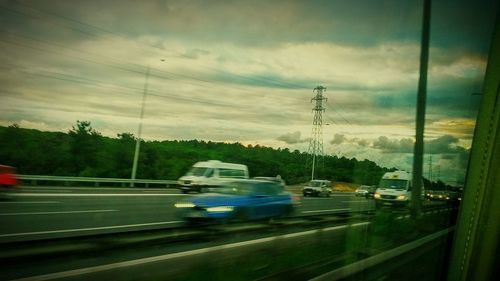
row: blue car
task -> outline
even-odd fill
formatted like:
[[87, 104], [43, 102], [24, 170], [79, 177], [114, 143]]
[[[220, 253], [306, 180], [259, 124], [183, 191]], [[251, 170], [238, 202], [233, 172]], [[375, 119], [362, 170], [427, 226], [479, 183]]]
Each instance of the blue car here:
[[252, 220], [277, 217], [289, 215], [293, 212], [296, 204], [298, 204], [298, 198], [291, 193], [284, 191], [283, 186], [276, 182], [260, 180], [239, 180], [227, 184], [217, 189], [217, 193], [208, 193], [189, 197], [175, 204], [179, 216], [188, 221], [217, 221], [240, 220]]

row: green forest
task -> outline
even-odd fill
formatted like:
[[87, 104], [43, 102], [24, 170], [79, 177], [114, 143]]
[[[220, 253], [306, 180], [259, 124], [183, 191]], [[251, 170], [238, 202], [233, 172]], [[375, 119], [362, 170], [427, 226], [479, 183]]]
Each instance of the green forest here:
[[[6, 127], [0, 127], [0, 164], [15, 166], [19, 174], [120, 178], [130, 178], [136, 140], [135, 135], [128, 133], [122, 133], [113, 138], [103, 136], [87, 121], [78, 121], [67, 133], [59, 132], [50, 132], [21, 128], [16, 124]], [[279, 175], [289, 184], [303, 183], [310, 179], [310, 169], [306, 164], [310, 155], [297, 150], [277, 149], [256, 145], [245, 146], [239, 143], [224, 143], [194, 140], [168, 140], [164, 141], [146, 141], [141, 144], [137, 174], [138, 179], [178, 179], [197, 161], [216, 160], [247, 165], [251, 176], [274, 176]], [[369, 160], [360, 161], [343, 157], [326, 156], [321, 158], [317, 166], [316, 178], [370, 185], [377, 184], [381, 176], [390, 169], [381, 167]]]

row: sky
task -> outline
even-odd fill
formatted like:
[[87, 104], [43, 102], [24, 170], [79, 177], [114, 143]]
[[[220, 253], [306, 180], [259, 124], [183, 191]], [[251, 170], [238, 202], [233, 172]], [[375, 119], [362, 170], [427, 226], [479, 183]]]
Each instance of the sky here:
[[[313, 88], [320, 85], [327, 88], [323, 127], [324, 154], [371, 160], [383, 166], [411, 171], [415, 123], [415, 108], [418, 79], [422, 14], [422, 1], [261, 1], [16, 1], [0, 0], [0, 55], [2, 71], [0, 77], [0, 125], [7, 126], [15, 123], [22, 127], [50, 131], [67, 131], [79, 120], [91, 121], [92, 127], [106, 136], [115, 137], [118, 133], [129, 132], [137, 135], [144, 89], [147, 85], [142, 137], [147, 140], [165, 140], [194, 139], [258, 145], [307, 151], [312, 129]], [[428, 172], [432, 158], [433, 179], [455, 184], [463, 180], [482, 88], [497, 3], [493, 0], [461, 1], [433, 1], [432, 10], [425, 143], [424, 171]]]

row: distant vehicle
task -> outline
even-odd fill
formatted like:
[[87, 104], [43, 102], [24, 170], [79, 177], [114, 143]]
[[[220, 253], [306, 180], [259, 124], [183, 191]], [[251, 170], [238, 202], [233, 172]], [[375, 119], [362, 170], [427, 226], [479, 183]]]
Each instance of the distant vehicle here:
[[284, 180], [279, 175], [275, 177], [253, 177], [253, 179], [260, 180], [265, 180], [279, 183], [280, 184], [284, 187], [286, 186], [286, 184]]
[[450, 199], [449, 195], [448, 193], [444, 191], [440, 191], [434, 190], [429, 195], [429, 199], [433, 201], [446, 201]]
[[18, 185], [18, 182], [16, 174], [16, 169], [13, 167], [5, 165], [0, 165], [0, 186], [3, 187], [14, 187]]
[[208, 193], [187, 198], [175, 204], [178, 215], [185, 220], [189, 222], [221, 221], [236, 220], [251, 220], [280, 217], [292, 214], [299, 199], [291, 193], [284, 191], [283, 187], [278, 183], [265, 180], [239, 180], [226, 183], [217, 189], [217, 193]]
[[450, 203], [457, 203], [462, 200], [461, 199], [461, 195], [459, 192], [451, 191], [434, 191], [429, 194], [428, 198], [433, 201], [444, 201]]
[[359, 196], [367, 198], [373, 198], [373, 196], [377, 187], [375, 186], [361, 185], [355, 192], [355, 196]]
[[[382, 178], [374, 195], [375, 202], [376, 204], [376, 208], [379, 208], [383, 206], [391, 206], [408, 207], [411, 200], [412, 176], [411, 174], [405, 171], [394, 171], [385, 173]], [[425, 191], [423, 185], [422, 186], [421, 198], [424, 199]]]
[[327, 180], [313, 180], [308, 183], [308, 185], [303, 188], [302, 192], [304, 197], [309, 196], [323, 196], [328, 197], [330, 196], [332, 192], [331, 187], [331, 182]]
[[191, 191], [195, 191], [200, 193], [210, 191], [211, 188], [215, 188], [225, 183], [238, 179], [248, 179], [249, 177], [248, 169], [246, 165], [229, 163], [225, 163], [217, 160], [212, 160], [208, 161], [195, 163], [189, 172], [183, 177], [179, 178], [178, 183], [182, 192], [187, 193]]

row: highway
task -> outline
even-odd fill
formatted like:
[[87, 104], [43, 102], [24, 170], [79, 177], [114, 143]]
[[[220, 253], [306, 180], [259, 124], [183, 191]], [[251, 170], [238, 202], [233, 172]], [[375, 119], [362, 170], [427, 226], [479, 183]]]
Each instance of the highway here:
[[[7, 245], [15, 241], [32, 241], [46, 238], [83, 236], [67, 244], [58, 244], [51, 240], [38, 242], [29, 242], [19, 248], [8, 248], [4, 254], [14, 253], [22, 256], [24, 250], [33, 253], [34, 257], [14, 258], [3, 258], [4, 266], [0, 272], [4, 280], [152, 280], [184, 280], [187, 276], [193, 280], [205, 280], [203, 274], [211, 274], [209, 279], [219, 279], [226, 274], [227, 268], [231, 268], [232, 260], [241, 267], [247, 261], [246, 271], [237, 270], [238, 277], [247, 276], [262, 277], [268, 272], [279, 271], [280, 263], [273, 260], [273, 255], [284, 255], [284, 249], [292, 246], [289, 254], [298, 256], [309, 253], [318, 258], [342, 253], [346, 249], [345, 234], [366, 238], [370, 235], [367, 231], [372, 221], [335, 221], [322, 227], [302, 225], [297, 228], [281, 228], [271, 227], [264, 230], [220, 234], [170, 244], [166, 239], [145, 243], [118, 244], [120, 247], [106, 247], [107, 240], [99, 241], [97, 250], [87, 250], [87, 245], [94, 245], [84, 237], [93, 234], [121, 232], [144, 229], [153, 229], [179, 226], [183, 224], [175, 214], [174, 202], [197, 194], [185, 195], [174, 189], [81, 187], [34, 187], [24, 186], [0, 202], [0, 243]], [[296, 212], [296, 216], [302, 216], [374, 209], [374, 202], [350, 193], [334, 193], [330, 198], [303, 198]], [[409, 215], [397, 214], [391, 223], [396, 224]], [[140, 237], [129, 236], [125, 241], [147, 241]], [[64, 254], [68, 247], [74, 250]], [[260, 264], [255, 271], [253, 263]], [[433, 216], [442, 217], [441, 211]], [[113, 243], [118, 240], [113, 234]], [[35, 250], [31, 251], [33, 245], [37, 245]], [[58, 254], [58, 249], [63, 250], [62, 254]], [[193, 267], [201, 270], [192, 271]]]
[[[25, 186], [14, 192], [10, 193], [8, 197], [0, 202], [0, 242], [24, 241], [60, 237], [78, 236], [102, 233], [109, 233], [143, 229], [151, 229], [178, 226], [182, 224], [175, 212], [174, 203], [188, 196], [196, 196], [195, 194], [185, 195], [174, 189], [82, 187], [41, 187]], [[335, 193], [329, 198], [303, 198], [300, 205], [297, 209], [296, 214], [301, 216], [305, 215], [374, 209], [373, 202], [361, 197], [356, 197], [350, 193]]]

